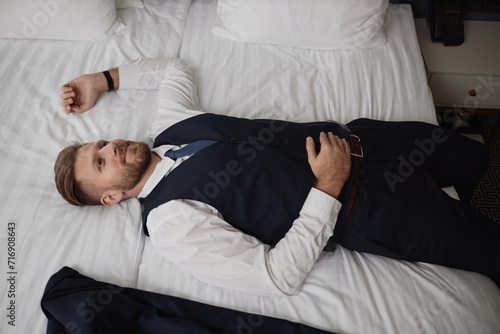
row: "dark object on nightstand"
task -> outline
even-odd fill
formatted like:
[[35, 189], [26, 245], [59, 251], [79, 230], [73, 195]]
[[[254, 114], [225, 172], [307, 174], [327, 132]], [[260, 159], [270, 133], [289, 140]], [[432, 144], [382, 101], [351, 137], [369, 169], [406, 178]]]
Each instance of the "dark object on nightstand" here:
[[463, 9], [462, 0], [430, 0], [429, 11], [432, 42], [441, 42], [446, 46], [457, 46], [463, 44], [464, 40]]

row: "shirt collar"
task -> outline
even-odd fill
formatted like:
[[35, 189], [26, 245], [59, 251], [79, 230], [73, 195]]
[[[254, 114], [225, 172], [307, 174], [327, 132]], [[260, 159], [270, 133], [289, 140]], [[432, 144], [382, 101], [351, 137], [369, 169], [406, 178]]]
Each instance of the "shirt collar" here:
[[185, 159], [181, 159], [173, 160], [163, 156], [168, 151], [179, 147], [172, 145], [162, 145], [151, 150], [151, 151], [159, 155], [162, 159], [156, 166], [151, 176], [150, 176], [138, 197], [141, 198], [147, 197], [163, 178], [167, 175]]

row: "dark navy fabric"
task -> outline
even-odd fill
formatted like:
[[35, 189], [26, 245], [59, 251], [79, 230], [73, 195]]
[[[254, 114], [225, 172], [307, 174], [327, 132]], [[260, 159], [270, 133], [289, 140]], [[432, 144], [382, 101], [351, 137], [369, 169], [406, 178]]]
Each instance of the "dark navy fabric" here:
[[[339, 242], [342, 246], [359, 251], [410, 261], [433, 263], [455, 268], [479, 272], [489, 276], [500, 286], [500, 224], [493, 222], [472, 208], [469, 201], [473, 190], [488, 165], [488, 153], [485, 145], [448, 130], [420, 122], [387, 122], [371, 120], [356, 120], [347, 124], [349, 128], [361, 138], [365, 155], [363, 159], [361, 183], [352, 213], [344, 227]], [[453, 185], [458, 193], [461, 201], [452, 198], [441, 189]]]
[[77, 333], [84, 334], [228, 334], [254, 333], [252, 334], [325, 334], [329, 332], [289, 321], [213, 306], [175, 297], [130, 288], [126, 288], [94, 280], [81, 274], [69, 267], [64, 267], [50, 278], [46, 286], [41, 303], [42, 309], [48, 320], [47, 334]]
[[211, 205], [217, 209], [230, 224], [242, 231], [257, 238], [266, 243], [274, 244], [284, 236], [298, 216], [304, 202], [315, 181], [315, 177], [307, 161], [305, 142], [306, 136], [313, 136], [317, 142], [320, 131], [331, 131], [346, 139], [350, 134], [343, 126], [331, 122], [297, 123], [269, 120], [251, 120], [211, 114], [204, 114], [176, 124], [159, 135], [154, 145], [171, 144], [179, 145], [205, 139], [218, 142], [203, 149], [177, 167], [157, 185], [148, 197], [142, 199], [144, 230], [147, 236], [146, 222], [149, 211], [172, 199], [194, 199]]

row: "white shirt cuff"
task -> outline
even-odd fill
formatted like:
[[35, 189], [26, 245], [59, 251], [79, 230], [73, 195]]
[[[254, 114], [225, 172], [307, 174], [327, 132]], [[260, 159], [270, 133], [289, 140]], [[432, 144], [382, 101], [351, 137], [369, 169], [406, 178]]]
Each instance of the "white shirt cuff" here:
[[119, 66], [119, 71], [120, 89], [133, 89], [137, 88], [138, 82], [138, 80], [137, 61], [135, 61], [130, 63]]
[[338, 200], [331, 196], [313, 187], [310, 192], [302, 208], [301, 214], [306, 214], [312, 216], [316, 216], [320, 218], [317, 222], [323, 221], [327, 221], [330, 226], [334, 227], [336, 223], [338, 215], [342, 206], [342, 205]]

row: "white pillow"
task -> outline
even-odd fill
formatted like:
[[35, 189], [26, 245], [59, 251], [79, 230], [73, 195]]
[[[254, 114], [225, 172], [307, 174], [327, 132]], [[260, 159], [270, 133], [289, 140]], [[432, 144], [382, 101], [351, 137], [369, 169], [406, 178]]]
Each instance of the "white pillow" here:
[[115, 0], [115, 3], [116, 9], [121, 9], [133, 7], [138, 8], [144, 8], [144, 6], [142, 0]]
[[116, 16], [115, 0], [14, 0], [0, 0], [2, 9], [0, 11], [0, 38], [35, 39], [67, 40], [86, 41], [101, 39], [114, 32], [121, 24], [115, 20]]
[[275, 44], [293, 47], [316, 49], [350, 49], [380, 47], [385, 44], [385, 35], [382, 28], [389, 0], [219, 0], [217, 8], [217, 20], [212, 32], [218, 36], [236, 41], [267, 44]]

